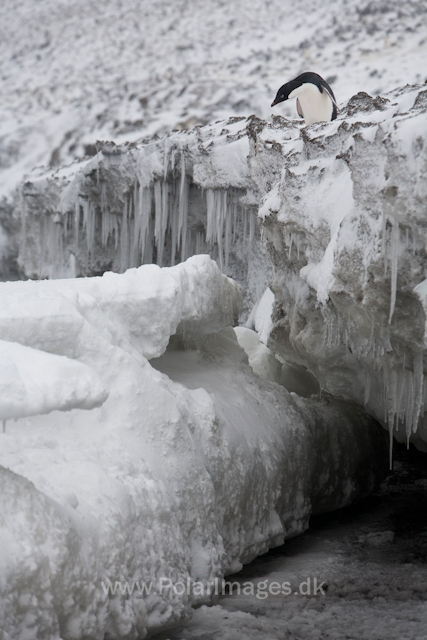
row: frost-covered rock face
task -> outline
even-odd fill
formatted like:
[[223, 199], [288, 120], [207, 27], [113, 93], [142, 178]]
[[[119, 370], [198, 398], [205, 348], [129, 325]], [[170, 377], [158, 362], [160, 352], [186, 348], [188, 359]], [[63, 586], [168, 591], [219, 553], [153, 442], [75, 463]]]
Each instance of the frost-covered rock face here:
[[[231, 573], [260, 553], [307, 528], [310, 515], [338, 508], [370, 492], [383, 474], [387, 454], [382, 429], [360, 408], [336, 401], [303, 399], [253, 374], [230, 326], [234, 323], [241, 297], [238, 285], [222, 274], [209, 256], [197, 256], [171, 269], [152, 265], [99, 278], [0, 284], [0, 337], [8, 340], [10, 357], [17, 359], [23, 354], [33, 366], [49, 367], [64, 387], [78, 388], [69, 371], [88, 367], [97, 374], [85, 377], [87, 397], [96, 408], [83, 412], [76, 401], [73, 411], [9, 420], [6, 433], [0, 433], [0, 621], [5, 638], [102, 639], [107, 636], [132, 640], [189, 618], [193, 604], [212, 601], [207, 585]], [[109, 392], [108, 399], [99, 387], [99, 377]], [[24, 375], [37, 377], [29, 366]]]
[[252, 175], [262, 192], [267, 190], [272, 154], [277, 158], [276, 175], [281, 171], [278, 181], [266, 196], [260, 212], [263, 231], [274, 267], [274, 279], [271, 287], [276, 296], [275, 323], [268, 346], [289, 360], [307, 366], [318, 378], [322, 388], [335, 396], [350, 398], [364, 406], [391, 429], [399, 440], [410, 438], [423, 449], [427, 449], [427, 424], [424, 419], [427, 384], [424, 372], [424, 357], [426, 345], [427, 275], [426, 239], [427, 167], [427, 87], [415, 85], [374, 99], [362, 92], [351, 99], [336, 121], [298, 130], [261, 123], [252, 142], [251, 153]]

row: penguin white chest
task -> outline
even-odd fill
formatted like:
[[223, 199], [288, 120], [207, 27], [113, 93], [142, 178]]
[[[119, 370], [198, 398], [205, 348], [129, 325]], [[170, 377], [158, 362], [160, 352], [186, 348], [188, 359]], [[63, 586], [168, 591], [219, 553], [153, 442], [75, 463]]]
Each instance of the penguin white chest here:
[[327, 122], [331, 121], [333, 110], [333, 103], [327, 91], [325, 90], [321, 93], [315, 84], [305, 83], [289, 94], [289, 98], [297, 97], [307, 125], [317, 122], [325, 121]]

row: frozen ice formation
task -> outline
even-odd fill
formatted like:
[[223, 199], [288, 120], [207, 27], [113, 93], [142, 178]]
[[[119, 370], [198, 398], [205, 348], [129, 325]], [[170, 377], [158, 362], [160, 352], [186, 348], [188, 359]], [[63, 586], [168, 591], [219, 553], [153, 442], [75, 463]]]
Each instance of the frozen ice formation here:
[[187, 131], [175, 132], [163, 139], [146, 143], [116, 146], [112, 143], [98, 143], [98, 155], [93, 158], [57, 171], [35, 171], [23, 185], [20, 209], [21, 229], [20, 264], [27, 277], [68, 277], [99, 274], [109, 269], [118, 272], [146, 263], [172, 266], [192, 255], [209, 253], [216, 260], [223, 271], [243, 285], [246, 312], [266, 289], [268, 275], [267, 260], [263, 246], [259, 241], [257, 218], [257, 199], [254, 195], [247, 160], [249, 145], [246, 118], [232, 118], [227, 121]]
[[76, 408], [90, 409], [100, 406], [108, 396], [108, 392], [101, 382], [98, 375], [87, 366], [69, 358], [51, 354], [16, 343], [0, 340], [0, 420], [14, 419], [31, 415], [48, 413], [54, 410], [70, 410]]
[[411, 440], [422, 449], [427, 450], [427, 423], [424, 417], [427, 395], [427, 380], [424, 373], [425, 333], [426, 225], [425, 219], [427, 164], [427, 87], [413, 86], [397, 90], [383, 97], [372, 98], [363, 92], [353, 97], [334, 124], [304, 128], [298, 140], [292, 140], [272, 125], [263, 124], [255, 139], [256, 159], [260, 158], [259, 186], [263, 190], [265, 177], [262, 168], [270, 158], [269, 141], [274, 138], [283, 155], [281, 174], [273, 187], [266, 195], [260, 211], [263, 232], [274, 267], [274, 277], [271, 287], [275, 295], [274, 327], [267, 344], [288, 361], [305, 365], [317, 378], [322, 388], [335, 396], [354, 400], [378, 418], [400, 440]]
[[192, 604], [211, 601], [206, 585], [234, 571], [260, 553], [307, 528], [310, 514], [339, 508], [370, 492], [382, 475], [387, 456], [383, 430], [361, 409], [333, 399], [304, 399], [254, 375], [230, 325], [234, 325], [242, 297], [238, 285], [221, 273], [216, 263], [202, 254], [170, 269], [148, 265], [119, 274], [109, 273], [93, 278], [0, 284], [0, 338], [9, 340], [11, 353], [29, 353], [41, 348], [45, 364], [61, 361], [58, 372], [71, 387], [69, 363], [92, 368], [110, 393], [103, 405], [90, 411], [73, 410], [17, 419], [0, 437], [0, 617], [4, 638], [102, 638], [106, 635], [134, 640], [190, 617]]
[[[425, 236], [426, 168], [425, 151], [427, 90], [422, 86], [409, 86], [375, 98], [362, 93], [354, 96], [333, 123], [303, 128], [295, 122], [274, 116], [270, 124], [257, 118], [235, 118], [187, 131], [174, 132], [160, 140], [124, 146], [102, 143], [95, 158], [56, 172], [33, 173], [23, 187], [20, 211], [22, 222], [20, 263], [30, 277], [93, 274], [111, 267], [119, 272], [144, 260], [170, 265], [194, 253], [207, 252], [243, 287], [244, 309], [241, 318], [254, 328], [254, 309], [271, 278], [271, 262], [274, 266], [275, 324], [268, 346], [293, 366], [305, 367], [317, 377], [321, 387], [335, 396], [349, 398], [366, 407], [401, 440], [411, 438], [416, 445], [426, 449], [427, 431], [423, 419], [427, 388], [423, 368], [425, 311]], [[258, 203], [265, 244], [261, 239], [255, 219]]]

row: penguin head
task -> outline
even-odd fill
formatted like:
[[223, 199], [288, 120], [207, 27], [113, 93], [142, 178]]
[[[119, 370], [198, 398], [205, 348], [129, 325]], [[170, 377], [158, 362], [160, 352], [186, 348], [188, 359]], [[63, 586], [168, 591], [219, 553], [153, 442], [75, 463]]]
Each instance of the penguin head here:
[[270, 107], [272, 107], [288, 99], [293, 91], [302, 85], [302, 82], [299, 81], [300, 77], [299, 75], [298, 77], [291, 81], [285, 84], [278, 90], [275, 98]]

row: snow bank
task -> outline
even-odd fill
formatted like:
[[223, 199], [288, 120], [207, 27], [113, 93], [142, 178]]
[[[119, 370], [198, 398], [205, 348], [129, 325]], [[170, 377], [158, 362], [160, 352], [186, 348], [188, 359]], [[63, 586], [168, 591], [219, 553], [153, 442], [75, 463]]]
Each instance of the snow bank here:
[[425, 315], [422, 283], [426, 276], [426, 232], [425, 217], [426, 189], [427, 92], [424, 86], [409, 86], [376, 98], [360, 93], [351, 99], [336, 121], [303, 129], [300, 136], [272, 125], [262, 125], [256, 133], [251, 148], [252, 175], [262, 191], [265, 187], [263, 168], [271, 156], [270, 139], [274, 138], [283, 155], [282, 170], [271, 190], [266, 193], [260, 215], [269, 253], [275, 268], [272, 286], [276, 299], [274, 322], [268, 345], [290, 362], [306, 366], [318, 379], [322, 388], [334, 395], [352, 399], [363, 405], [390, 429], [399, 440], [411, 440], [423, 450], [427, 447], [427, 424], [425, 414], [427, 387], [423, 361], [425, 350]]
[[372, 420], [359, 410], [328, 401], [305, 400], [289, 394], [283, 387], [262, 380], [252, 372], [232, 330], [241, 292], [207, 256], [197, 256], [174, 268], [145, 266], [122, 275], [112, 274], [85, 280], [4, 283], [0, 287], [0, 337], [23, 342], [25, 350], [43, 347], [47, 359], [66, 356], [92, 367], [110, 393], [103, 405], [90, 411], [74, 410], [18, 419], [0, 438], [0, 616], [4, 638], [104, 638], [105, 632], [114, 637], [133, 639], [189, 618], [192, 604], [211, 601], [206, 584], [238, 569], [256, 555], [307, 528], [310, 513], [337, 508], [370, 491], [382, 473], [384, 443]]

